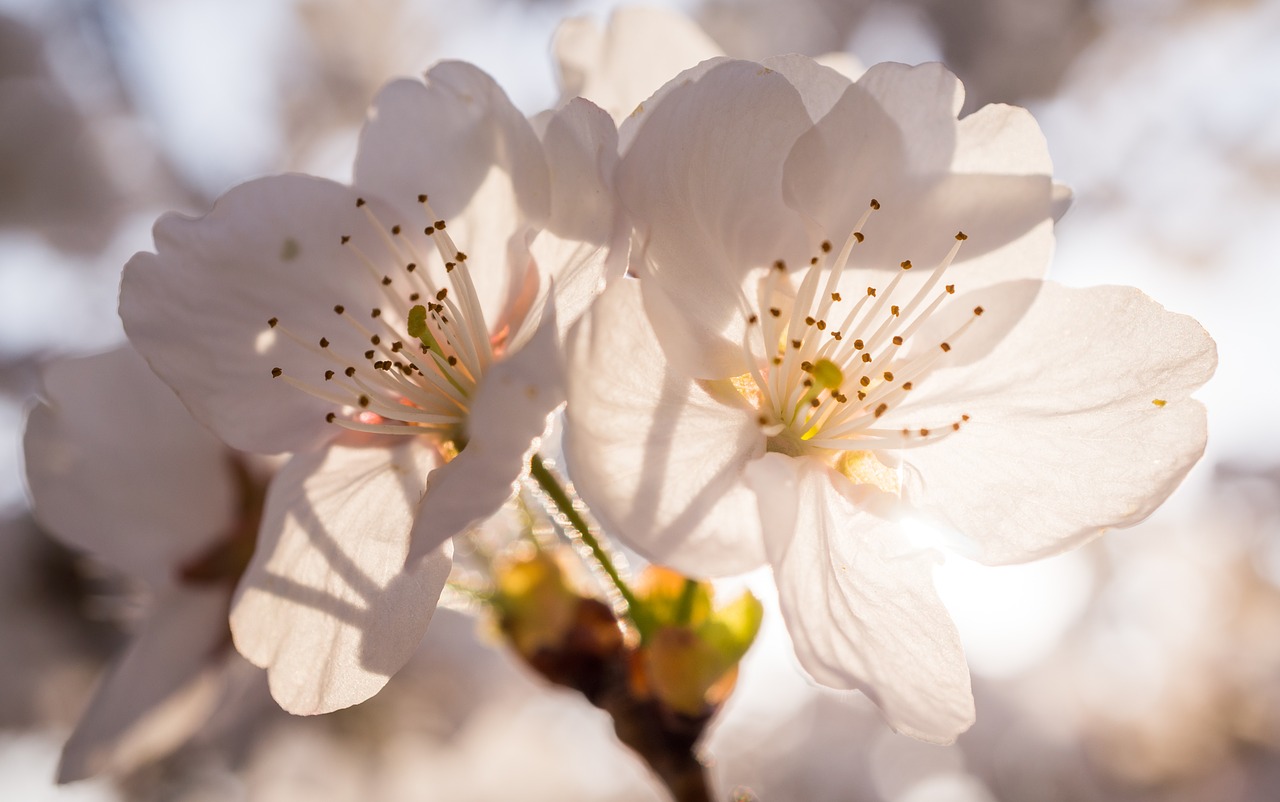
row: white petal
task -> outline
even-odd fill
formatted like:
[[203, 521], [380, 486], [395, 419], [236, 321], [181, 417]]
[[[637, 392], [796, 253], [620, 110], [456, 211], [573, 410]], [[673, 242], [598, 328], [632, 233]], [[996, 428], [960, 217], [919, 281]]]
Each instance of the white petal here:
[[[531, 126], [491, 77], [472, 65], [449, 61], [436, 64], [426, 75], [426, 83], [401, 79], [388, 84], [379, 94], [361, 136], [354, 174], [356, 187], [416, 212], [418, 194], [428, 194], [432, 208], [448, 222], [447, 231], [467, 257], [483, 310], [490, 323], [496, 319], [523, 281], [528, 237], [542, 225], [550, 211], [550, 188], [543, 150]], [[433, 222], [419, 217], [417, 228]]]
[[912, 66], [890, 62], [872, 65], [858, 80], [858, 85], [870, 94], [903, 133], [905, 159], [919, 172], [933, 172], [944, 168], [950, 163], [955, 143], [955, 122], [963, 105], [964, 90], [959, 80], [941, 63], [928, 63]]
[[576, 98], [548, 119], [543, 141], [550, 169], [552, 188], [552, 212], [546, 228], [538, 236], [530, 248], [539, 267], [555, 283], [557, 320], [563, 335], [601, 290], [605, 282], [621, 275], [625, 268], [626, 234], [623, 218], [613, 199], [613, 177], [617, 162], [617, 131], [607, 114], [587, 101]]
[[413, 525], [410, 564], [438, 548], [449, 539], [494, 514], [513, 495], [515, 483], [524, 472], [537, 439], [546, 428], [548, 415], [565, 400], [563, 367], [553, 306], [548, 305], [537, 333], [519, 350], [493, 365], [483, 377], [468, 416], [465, 448], [450, 462], [432, 471]]
[[[107, 672], [65, 746], [58, 770], [58, 782], [64, 783], [82, 779], [103, 770], [122, 757], [142, 735], [146, 719], [185, 688], [203, 672], [220, 663], [229, 647], [227, 621], [230, 588], [170, 588], [156, 599], [152, 617]], [[209, 710], [203, 710], [181, 722], [177, 731], [168, 730], [166, 740], [171, 747], [201, 727]]]
[[637, 7], [622, 7], [612, 12], [605, 31], [586, 16], [565, 20], [556, 31], [552, 47], [558, 66], [563, 98], [581, 96], [604, 108], [619, 123], [672, 76], [709, 58], [724, 55], [720, 47], [686, 16], [668, 9]]
[[932, 575], [936, 554], [912, 548], [895, 525], [874, 513], [881, 494], [867, 487], [856, 487], [817, 461], [770, 454], [749, 467], [748, 476], [759, 496], [769, 558], [775, 574], [782, 612], [802, 666], [818, 681], [831, 687], [862, 690], [879, 706], [894, 730], [930, 742], [950, 743], [973, 723], [974, 711], [968, 671], [957, 631], [933, 586]]
[[644, 315], [638, 282], [626, 279], [613, 282], [572, 333], [567, 347], [570, 363], [569, 402], [566, 413], [565, 451], [575, 486], [606, 530], [649, 559], [697, 576], [733, 574], [756, 567], [764, 561], [752, 495], [740, 480], [744, 464], [763, 452], [764, 440], [752, 410], [730, 389], [724, 395], [671, 369]]
[[1052, 175], [1052, 165], [1046, 141], [1036, 121], [1026, 109], [1000, 104], [992, 104], [983, 107], [959, 121], [955, 147], [951, 163], [952, 170], [963, 173], [994, 173], [1010, 175]]
[[429, 472], [441, 463], [440, 457], [424, 438], [369, 438], [347, 438], [322, 451], [295, 456], [276, 476], [269, 490], [257, 551], [238, 589], [230, 620], [236, 648], [250, 661], [268, 670], [271, 694], [284, 709], [295, 714], [323, 713], [358, 703], [374, 695], [414, 652], [430, 620], [451, 565], [451, 551], [447, 546], [406, 570], [410, 528]]
[[886, 418], [886, 425], [945, 427], [965, 413], [971, 417], [958, 431], [934, 444], [904, 452], [903, 497], [977, 541], [980, 559], [993, 563], [1021, 562], [1063, 551], [1111, 527], [1132, 525], [1148, 515], [1168, 496], [1203, 452], [1206, 438], [1205, 409], [1188, 395], [1213, 375], [1217, 352], [1210, 336], [1193, 319], [1167, 311], [1135, 289], [1119, 287], [1071, 289], [1049, 283], [1014, 330], [979, 362], [929, 376], [908, 404]]
[[[864, 80], [849, 87], [824, 118], [797, 141], [786, 162], [784, 184], [788, 202], [813, 222], [817, 233], [840, 245], [876, 200], [878, 207], [861, 230], [866, 240], [853, 248], [851, 264], [883, 270], [907, 260], [924, 269], [938, 265], [954, 243], [956, 233], [962, 231], [969, 237], [956, 258], [957, 283], [966, 289], [1015, 278], [1039, 278], [1045, 273], [1052, 247], [1053, 186], [1048, 174], [1025, 174], [1024, 159], [1014, 152], [1007, 169], [1001, 169], [997, 159], [974, 154], [969, 168], [986, 168], [985, 172], [962, 172], [950, 164], [959, 136], [946, 80], [936, 79], [938, 91], [915, 102], [935, 104], [931, 111], [922, 107], [917, 121], [895, 119], [905, 101], [893, 94], [887, 101], [868, 90]], [[893, 81], [880, 91], [910, 86], [912, 81]]]
[[842, 95], [851, 83], [851, 79], [836, 70], [805, 56], [793, 54], [770, 57], [763, 60], [762, 65], [783, 74], [801, 95], [811, 119], [815, 121], [821, 119]]
[[[404, 255], [391, 252], [388, 236], [367, 217], [367, 209], [377, 213], [380, 227], [400, 224], [396, 214], [371, 196], [366, 209], [356, 208], [358, 195], [352, 188], [321, 179], [289, 174], [245, 183], [222, 195], [208, 215], [197, 220], [168, 214], [155, 224], [156, 253], [139, 253], [126, 265], [121, 290], [120, 312], [132, 343], [196, 417], [235, 448], [267, 453], [314, 448], [332, 437], [336, 428], [325, 424], [325, 415], [337, 407], [272, 377], [273, 368], [280, 367], [292, 377], [321, 387], [325, 370], [365, 365], [361, 355], [369, 346], [366, 336], [334, 312], [339, 304], [370, 329], [392, 321], [402, 284], [384, 287], [360, 257], [361, 252], [375, 263], [374, 270], [403, 283]], [[406, 231], [401, 239], [422, 245], [424, 236]], [[381, 321], [371, 318], [373, 308], [389, 310]], [[318, 344], [323, 336], [332, 344], [323, 353]]]
[[37, 520], [53, 534], [70, 545], [87, 551], [126, 574], [157, 585], [172, 575], [176, 567], [231, 531], [239, 502], [231, 452], [192, 418], [171, 392], [130, 348], [85, 358], [60, 360], [49, 365], [44, 374], [45, 404], [32, 408], [24, 440], [27, 479]]
[[[639, 258], [632, 260], [646, 275], [661, 283], [666, 294], [699, 333], [699, 341], [684, 346], [696, 355], [720, 339], [736, 347], [745, 324], [740, 305], [742, 279], [750, 268], [768, 265], [780, 258], [796, 264], [810, 258], [799, 219], [784, 204], [780, 193], [782, 161], [797, 136], [811, 123], [800, 96], [783, 75], [751, 62], [723, 61], [694, 77], [674, 80], [660, 100], [631, 121], [640, 126], [618, 169], [619, 196], [634, 220]], [[699, 377], [724, 378], [713, 373], [698, 373]]]

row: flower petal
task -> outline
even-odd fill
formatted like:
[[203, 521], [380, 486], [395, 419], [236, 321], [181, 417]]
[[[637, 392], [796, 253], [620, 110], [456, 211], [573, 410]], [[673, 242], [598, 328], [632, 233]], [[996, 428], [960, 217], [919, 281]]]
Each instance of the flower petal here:
[[[156, 253], [139, 253], [125, 266], [119, 310], [132, 343], [196, 417], [236, 449], [268, 453], [315, 448], [333, 436], [336, 428], [325, 425], [325, 415], [339, 405], [313, 396], [271, 376], [276, 366], [309, 385], [324, 386], [324, 371], [365, 364], [359, 355], [369, 347], [363, 327], [378, 329], [371, 310], [394, 309], [408, 306], [397, 294], [398, 284], [382, 285], [378, 273], [403, 281], [404, 256], [381, 226], [395, 224], [397, 214], [370, 196], [363, 208], [357, 208], [358, 194], [347, 186], [307, 176], [285, 175], [249, 182], [226, 192], [203, 219], [166, 215], [155, 224]], [[426, 238], [406, 233], [402, 239], [419, 247]], [[340, 304], [351, 320], [334, 313]]]
[[[632, 216], [641, 258], [632, 260], [646, 275], [661, 283], [668, 298], [679, 306], [700, 336], [697, 343], [668, 344], [698, 354], [722, 340], [738, 345], [745, 322], [740, 307], [742, 279], [751, 268], [768, 265], [778, 258], [797, 262], [810, 256], [799, 219], [784, 205], [780, 192], [783, 160], [793, 141], [811, 123], [799, 93], [782, 75], [752, 62], [722, 61], [699, 75], [676, 78], [658, 101], [629, 122], [639, 127], [618, 168], [618, 190], [623, 203]], [[700, 378], [721, 378], [710, 365]]]
[[46, 404], [33, 408], [27, 422], [24, 445], [27, 479], [37, 520], [60, 540], [90, 553], [124, 573], [156, 585], [164, 582], [182, 562], [196, 555], [231, 530], [239, 502], [231, 452], [194, 419], [133, 350], [124, 348], [94, 356], [56, 361], [47, 367], [44, 378]]
[[[361, 137], [354, 172], [356, 187], [418, 214], [418, 194], [428, 194], [432, 208], [448, 222], [447, 230], [461, 251], [467, 253], [486, 320], [494, 321], [522, 285], [528, 239], [546, 219], [550, 211], [550, 184], [541, 145], [527, 119], [515, 108], [500, 87], [486, 73], [464, 62], [444, 61], [431, 68], [425, 81], [399, 80], [391, 82], [379, 93]], [[419, 228], [434, 221], [416, 217]]]
[[[59, 784], [83, 779], [109, 767], [131, 743], [148, 716], [177, 694], [207, 669], [219, 663], [228, 651], [227, 614], [231, 589], [219, 587], [203, 589], [169, 588], [156, 599], [152, 617], [107, 671], [64, 748], [57, 774]], [[211, 709], [183, 720], [183, 734], [167, 732], [170, 742], [184, 738], [201, 726]]]
[[831, 108], [853, 81], [834, 69], [806, 56], [793, 54], [769, 57], [762, 61], [763, 66], [783, 74], [801, 95], [811, 119], [815, 121], [821, 119]]
[[563, 336], [596, 296], [606, 283], [624, 272], [627, 234], [619, 209], [613, 201], [613, 177], [618, 159], [617, 131], [607, 114], [587, 101], [575, 98], [548, 119], [543, 139], [552, 179], [552, 213], [545, 229], [535, 239], [530, 249], [541, 270], [555, 283], [557, 323]]
[[1147, 516], [1169, 495], [1204, 451], [1206, 436], [1205, 409], [1188, 395], [1213, 375], [1217, 354], [1213, 341], [1194, 319], [1169, 312], [1134, 288], [1115, 287], [1070, 289], [1048, 282], [1017, 327], [982, 359], [966, 367], [938, 371], [922, 384], [911, 402], [885, 418], [887, 426], [944, 426], [966, 414], [971, 418], [957, 431], [934, 444], [904, 451], [903, 498], [971, 537], [981, 550], [977, 557], [988, 563], [1022, 562], [1067, 550], [1111, 527], [1132, 525]]
[[279, 471], [269, 489], [258, 548], [237, 592], [230, 619], [236, 648], [251, 662], [267, 669], [272, 696], [285, 710], [297, 714], [320, 714], [358, 703], [377, 693], [415, 650], [429, 622], [451, 566], [451, 549], [447, 546], [406, 570], [410, 528], [429, 472], [441, 463], [439, 455], [422, 437], [403, 438], [388, 445], [386, 437], [346, 438], [321, 451], [297, 455]]
[[735, 574], [763, 563], [758, 524], [753, 513], [754, 498], [741, 479], [742, 466], [763, 452], [764, 440], [753, 412], [731, 389], [725, 394], [674, 371], [667, 361], [644, 314], [638, 282], [623, 278], [610, 286], [571, 334], [567, 347], [570, 363], [565, 452], [577, 488], [605, 529], [651, 560], [697, 576]]
[[937, 554], [912, 548], [895, 525], [871, 511], [884, 497], [870, 487], [856, 487], [817, 461], [770, 454], [748, 467], [748, 478], [758, 494], [768, 553], [775, 575], [782, 613], [802, 665], [816, 680], [831, 687], [862, 690], [880, 707], [889, 723], [900, 733], [935, 743], [950, 743], [973, 723], [974, 711], [969, 676], [957, 630], [935, 591], [931, 577]]
[[613, 11], [604, 30], [590, 17], [571, 18], [562, 23], [554, 35], [552, 47], [559, 71], [559, 80], [564, 98], [583, 97], [605, 109], [619, 124], [672, 76], [707, 59], [725, 54], [689, 17], [668, 9], [641, 7], [620, 7]]
[[410, 565], [439, 548], [447, 540], [494, 514], [513, 495], [515, 483], [527, 468], [531, 451], [546, 427], [548, 415], [565, 400], [564, 377], [553, 305], [547, 304], [538, 330], [522, 348], [493, 365], [485, 374], [478, 389], [467, 420], [466, 445], [452, 461], [432, 471], [412, 528], [412, 544], [408, 557]]

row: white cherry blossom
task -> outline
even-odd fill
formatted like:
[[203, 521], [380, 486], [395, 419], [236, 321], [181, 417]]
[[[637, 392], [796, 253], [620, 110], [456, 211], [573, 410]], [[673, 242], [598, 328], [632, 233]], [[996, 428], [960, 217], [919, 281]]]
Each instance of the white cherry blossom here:
[[258, 482], [235, 455], [195, 421], [134, 352], [124, 348], [97, 356], [53, 361], [44, 372], [44, 403], [33, 408], [27, 422], [24, 445], [27, 480], [36, 519], [54, 536], [136, 581], [150, 598], [150, 612], [123, 653], [110, 665], [62, 752], [57, 780], [68, 783], [107, 769], [127, 770], [138, 760], [176, 746], [203, 726], [231, 675], [225, 669], [237, 658], [230, 648], [227, 618], [235, 577], [195, 576], [210, 554], [251, 544], [256, 515], [247, 506]]
[[[468, 64], [446, 61], [428, 71], [426, 81], [396, 80], [380, 92], [361, 137], [352, 186], [297, 174], [263, 179], [232, 188], [202, 219], [166, 216], [155, 225], [156, 253], [139, 253], [125, 268], [120, 311], [131, 340], [194, 415], [232, 446], [251, 451], [294, 454], [271, 485], [258, 549], [237, 595], [230, 620], [237, 648], [253, 662], [268, 668], [274, 698], [293, 713], [319, 713], [360, 702], [377, 691], [413, 652], [429, 621], [451, 564], [449, 539], [495, 511], [508, 499], [550, 411], [563, 400], [558, 324], [550, 302], [551, 279], [563, 276], [580, 309], [598, 285], [615, 224], [607, 186], [617, 134], [607, 115], [585, 101], [565, 106], [548, 123], [543, 142], [490, 77]], [[572, 212], [576, 192], [599, 198], [597, 218], [579, 224]]]
[[673, 80], [624, 125], [617, 186], [636, 231], [631, 269], [640, 279], [611, 285], [571, 336], [566, 448], [577, 487], [602, 523], [647, 557], [697, 575], [728, 573], [766, 562], [773, 566], [783, 613], [802, 664], [823, 685], [865, 690], [897, 730], [929, 741], [950, 742], [974, 719], [968, 674], [956, 632], [931, 583], [935, 553], [912, 544], [900, 522], [907, 513], [932, 518], [969, 538], [973, 556], [991, 564], [1024, 561], [1063, 551], [1113, 527], [1137, 523], [1167, 497], [1202, 453], [1206, 437], [1203, 406], [1188, 396], [1214, 372], [1215, 345], [1199, 325], [1128, 288], [1069, 289], [1044, 280], [1060, 203], [1043, 137], [1025, 110], [991, 105], [958, 120], [963, 97], [958, 80], [939, 65], [877, 65], [854, 83], [799, 56], [760, 64], [723, 60], [704, 63]]

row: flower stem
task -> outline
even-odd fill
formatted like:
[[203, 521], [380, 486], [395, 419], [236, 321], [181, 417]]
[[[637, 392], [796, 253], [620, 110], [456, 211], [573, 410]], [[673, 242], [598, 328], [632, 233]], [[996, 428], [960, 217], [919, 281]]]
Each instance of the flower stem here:
[[626, 604], [633, 621], [641, 608], [640, 603], [621, 576], [609, 555], [592, 532], [589, 526], [555, 476], [545, 465], [539, 455], [535, 453], [531, 461], [531, 476], [577, 533], [581, 540], [589, 549], [596, 562], [609, 578]]

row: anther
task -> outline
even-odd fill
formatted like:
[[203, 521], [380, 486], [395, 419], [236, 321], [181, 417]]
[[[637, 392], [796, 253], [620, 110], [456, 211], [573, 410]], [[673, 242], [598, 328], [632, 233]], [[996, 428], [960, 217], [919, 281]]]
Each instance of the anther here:
[[467, 256], [464, 252], [458, 251], [456, 255], [456, 260], [459, 262], [464, 262], [467, 260]]
[[870, 208], [874, 210], [880, 210], [881, 206], [878, 200], [872, 199], [870, 203]]
[[331, 412], [325, 416], [326, 422], [333, 423], [336, 418], [335, 413]]
[[823, 253], [830, 253], [832, 249], [832, 243], [828, 240], [824, 240], [821, 244], [821, 249]]
[[373, 308], [371, 311], [371, 318], [378, 318], [381, 314], [381, 310], [378, 308]]
[[319, 346], [322, 348], [327, 348], [330, 344], [327, 338], [321, 337], [319, 341]]
[[975, 316], [981, 316], [985, 311], [982, 306], [978, 306], [974, 308], [973, 312]]
[[803, 341], [796, 339], [791, 340], [791, 344], [794, 349], [799, 350]]
[[813, 368], [813, 364], [806, 360], [801, 363], [800, 367], [802, 371], [807, 372], [812, 372]]
[[420, 293], [414, 292], [409, 297], [410, 302], [417, 302], [420, 298]]
[[923, 437], [927, 437], [929, 434], [929, 430], [926, 428], [922, 428], [918, 431], [920, 431], [920, 435]]
[[968, 239], [968, 236], [962, 231], [958, 231], [954, 238], [958, 241], [964, 241]]
[[955, 284], [949, 284], [945, 287], [947, 294], [955, 294]]
[[896, 346], [901, 346], [904, 341], [901, 336], [895, 335], [892, 339], [893, 344]]
[[401, 232], [401, 226], [397, 224], [397, 225], [392, 226], [391, 231], [391, 235], [399, 235]]
[[813, 316], [808, 316], [804, 319], [806, 324], [811, 326], [815, 324], [816, 320]]
[[777, 270], [781, 272], [786, 270], [786, 265], [784, 260], [779, 259], [774, 262], [773, 267]]
[[324, 379], [327, 381], [332, 380], [335, 374], [334, 370], [326, 370], [324, 374]]
[[903, 390], [908, 391], [913, 389], [913, 382], [904, 382], [901, 386]]
[[892, 316], [897, 317], [900, 313], [900, 309], [898, 305], [891, 305], [890, 311]]
[[350, 378], [355, 376], [356, 372], [355, 367], [349, 366], [344, 371], [344, 375]]
[[860, 232], [854, 232], [854, 237], [857, 243], [861, 243], [865, 240], [865, 236]]
[[275, 367], [271, 370], [271, 374], [273, 378], [278, 378], [283, 374], [283, 370], [279, 367]]
[[772, 316], [776, 318], [781, 316], [781, 309], [775, 307], [771, 307], [769, 311]]
[[863, 353], [861, 356], [862, 362], [866, 363], [870, 363], [872, 361], [872, 357], [870, 353]]
[[360, 208], [366, 205], [366, 201], [363, 197], [356, 199], [356, 208]]
[[885, 371], [883, 375], [884, 380], [888, 382], [892, 382], [894, 378], [893, 373], [889, 371]]
[[272, 317], [267, 321], [270, 328], [274, 328], [277, 326], [279, 321], [277, 317]]
[[951, 349], [950, 343], [944, 342], [939, 345], [943, 352], [949, 352]]
[[842, 332], [836, 331], [831, 333], [832, 338], [838, 341], [842, 340]]
[[435, 297], [437, 301], [443, 301], [447, 296], [447, 288], [443, 288], [437, 292]]
[[418, 194], [417, 199], [419, 203], [426, 203], [428, 200], [428, 195], [424, 194]]
[[335, 313], [340, 315], [344, 313], [345, 309], [343, 305], [336, 305], [332, 308]]
[[433, 225], [438, 230], [444, 230], [446, 227], [446, 222], [443, 220], [436, 220]]
[[816, 323], [816, 328], [820, 331], [825, 330], [827, 325], [825, 320], [818, 320]]
[[426, 226], [424, 229], [424, 234], [430, 236], [435, 233], [435, 228], [432, 226]]
[[867, 295], [871, 297], [876, 297], [877, 290], [873, 287], [867, 287]]
[[457, 358], [454, 356], [449, 356], [447, 359], [448, 364], [451, 366], [455, 366], [457, 363]]
[[359, 406], [363, 408], [369, 406], [370, 400], [368, 396], [363, 394], [359, 396], [358, 401]]
[[340, 238], [340, 243], [344, 245], [348, 243], [351, 239], [350, 235], [342, 235]]
[[909, 260], [905, 260], [900, 263], [900, 267], [904, 270], [908, 270], [912, 268], [912, 262]]
[[417, 267], [416, 263], [411, 262], [406, 265], [406, 271], [411, 273], [415, 271]]
[[381, 281], [382, 286], [389, 286], [392, 282], [392, 278], [384, 276]]
[[833, 302], [841, 302], [841, 296], [839, 292], [831, 292], [831, 298]]
[[371, 344], [376, 345], [380, 344], [381, 340], [379, 335], [373, 334], [370, 339]]
[[888, 410], [888, 405], [885, 403], [880, 403], [874, 411], [874, 416], [878, 418], [884, 414]]
[[751, 314], [748, 319], [748, 325], [752, 325], [758, 322], [758, 316], [755, 314]]
[[865, 344], [863, 340], [859, 338], [854, 340], [853, 345], [856, 350], [861, 350], [864, 348]]
[[376, 351], [372, 349], [364, 351], [364, 356], [366, 360], [372, 360], [376, 354]]
[[870, 377], [864, 376], [860, 378], [859, 382], [861, 386], [865, 387], [869, 386], [870, 382]]

